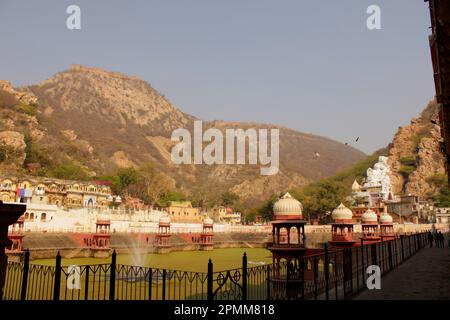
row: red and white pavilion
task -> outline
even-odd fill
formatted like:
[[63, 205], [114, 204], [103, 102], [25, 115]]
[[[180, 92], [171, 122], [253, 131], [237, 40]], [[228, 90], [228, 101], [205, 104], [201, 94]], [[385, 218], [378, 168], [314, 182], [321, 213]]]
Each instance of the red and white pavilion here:
[[213, 230], [213, 226], [214, 222], [211, 218], [208, 217], [203, 220], [203, 229], [201, 234], [200, 235], [200, 249], [206, 251], [213, 250], [214, 246], [213, 239], [214, 234]]
[[364, 244], [370, 244], [380, 242], [381, 238], [379, 233], [378, 216], [373, 210], [369, 209], [361, 216], [362, 237], [361, 238]]
[[111, 236], [110, 231], [110, 227], [111, 223], [109, 215], [105, 213], [98, 215], [96, 222], [96, 231], [93, 236], [93, 244], [91, 248], [93, 253], [94, 257], [109, 257], [110, 253], [110, 240]]
[[8, 231], [8, 238], [12, 243], [10, 247], [6, 247], [5, 250], [6, 253], [18, 253], [22, 252], [22, 244], [24, 236], [24, 222], [25, 220], [23, 215], [19, 217], [19, 218], [15, 223], [11, 225]]
[[380, 232], [381, 240], [384, 241], [394, 240], [396, 236], [395, 235], [393, 223], [393, 218], [386, 212], [384, 212], [380, 217], [379, 221], [380, 223], [379, 228], [380, 226]]
[[[274, 267], [272, 278], [275, 287], [286, 293], [288, 299], [295, 299], [301, 297], [301, 289], [304, 276], [301, 271], [306, 269], [300, 265], [305, 260], [301, 259], [306, 255], [307, 251], [305, 243], [305, 226], [306, 222], [303, 218], [302, 208], [302, 204], [287, 193], [273, 205], [274, 219], [272, 222], [272, 236], [273, 240], [268, 249], [272, 252]], [[282, 268], [284, 263], [286, 263], [286, 268]], [[286, 273], [281, 271], [286, 269]]]
[[342, 203], [332, 211], [332, 219], [335, 221], [331, 224], [332, 232], [332, 240], [329, 242], [332, 247], [337, 248], [347, 248], [355, 246], [356, 242], [354, 238], [354, 231], [353, 214], [351, 210]]
[[166, 253], [170, 252], [171, 245], [170, 240], [171, 236], [170, 229], [170, 225], [171, 221], [169, 216], [163, 216], [159, 219], [158, 226], [158, 232], [155, 238], [155, 242], [156, 252], [159, 253]]

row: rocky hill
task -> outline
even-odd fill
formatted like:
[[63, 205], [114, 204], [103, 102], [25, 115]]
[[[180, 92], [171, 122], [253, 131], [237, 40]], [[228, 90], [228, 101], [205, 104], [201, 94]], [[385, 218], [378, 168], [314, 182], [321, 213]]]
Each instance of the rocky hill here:
[[418, 195], [422, 197], [427, 197], [432, 196], [437, 193], [440, 186], [436, 181], [445, 174], [445, 164], [444, 157], [440, 150], [440, 146], [442, 139], [440, 131], [438, 108], [436, 102], [430, 102], [419, 117], [412, 119], [410, 124], [399, 128], [389, 148], [389, 158], [388, 162], [391, 167], [391, 182], [396, 193], [401, 193]]
[[[147, 83], [137, 78], [96, 68], [75, 65], [68, 70], [61, 72], [38, 84], [22, 88], [12, 88], [8, 82], [0, 82], [0, 169], [6, 172], [19, 173], [29, 170], [34, 170], [33, 174], [51, 175], [54, 168], [66, 164], [75, 164], [88, 173], [79, 177], [89, 178], [114, 173], [119, 167], [136, 167], [149, 162], [155, 164], [160, 170], [175, 180], [178, 188], [186, 193], [204, 193], [210, 196], [229, 190], [239, 194], [242, 200], [256, 201], [282, 190], [331, 175], [350, 166], [365, 157], [363, 153], [355, 149], [327, 138], [303, 133], [280, 127], [280, 172], [273, 176], [261, 176], [258, 165], [174, 165], [169, 154], [174, 143], [169, 139], [173, 130], [179, 128], [192, 129], [195, 117], [184, 113], [174, 106], [166, 98]], [[204, 122], [204, 126], [224, 130], [228, 128], [276, 128], [269, 124], [213, 121]]]

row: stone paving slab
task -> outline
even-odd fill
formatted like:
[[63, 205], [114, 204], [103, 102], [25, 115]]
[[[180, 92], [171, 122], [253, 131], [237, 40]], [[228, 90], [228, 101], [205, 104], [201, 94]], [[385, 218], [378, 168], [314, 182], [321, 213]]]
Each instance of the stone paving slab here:
[[362, 292], [353, 299], [358, 300], [450, 300], [450, 249], [448, 246], [448, 239], [446, 239], [444, 248], [433, 247], [433, 248], [426, 247], [410, 258], [397, 268], [381, 278], [381, 290], [366, 290]]

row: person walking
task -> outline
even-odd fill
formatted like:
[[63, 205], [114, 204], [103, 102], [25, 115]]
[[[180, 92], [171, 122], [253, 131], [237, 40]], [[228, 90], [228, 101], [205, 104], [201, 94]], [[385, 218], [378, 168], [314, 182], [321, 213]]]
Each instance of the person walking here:
[[428, 239], [430, 247], [431, 249], [433, 246], [433, 238], [434, 238], [431, 232], [429, 230], [428, 235]]
[[434, 243], [436, 247], [439, 247], [439, 235], [438, 231], [435, 231], [434, 236]]
[[445, 247], [444, 246], [444, 241], [445, 239], [443, 234], [440, 230], [439, 233], [439, 243], [441, 248]]

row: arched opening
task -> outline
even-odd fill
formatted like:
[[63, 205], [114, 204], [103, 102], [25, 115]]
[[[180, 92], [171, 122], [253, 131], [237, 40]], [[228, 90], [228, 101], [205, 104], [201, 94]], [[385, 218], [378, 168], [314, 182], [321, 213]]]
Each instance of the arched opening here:
[[299, 242], [299, 237], [298, 228], [296, 227], [291, 227], [289, 231], [289, 243], [294, 244], [298, 244]]
[[46, 220], [46, 213], [42, 213], [41, 216], [41, 220], [40, 218], [41, 222], [45, 222]]

